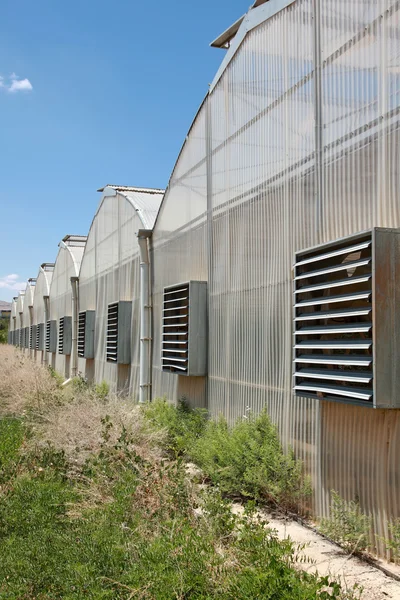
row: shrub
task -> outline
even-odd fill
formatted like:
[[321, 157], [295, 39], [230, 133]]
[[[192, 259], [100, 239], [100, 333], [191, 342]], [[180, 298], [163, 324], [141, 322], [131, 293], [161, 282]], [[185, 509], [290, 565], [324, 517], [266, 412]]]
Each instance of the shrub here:
[[207, 411], [200, 409], [191, 409], [184, 400], [179, 401], [176, 407], [169, 403], [164, 399], [158, 399], [144, 406], [144, 412], [145, 416], [153, 428], [166, 430], [166, 438], [164, 444], [165, 449], [174, 456], [187, 455], [190, 450], [197, 439], [201, 437], [205, 429], [207, 420]]
[[266, 412], [262, 412], [258, 417], [252, 416], [239, 422], [230, 429], [222, 417], [218, 422], [208, 422], [203, 435], [196, 440], [190, 450], [190, 455], [194, 461], [203, 470], [213, 483], [219, 485], [222, 491], [230, 495], [239, 495], [255, 499], [259, 501], [276, 504], [285, 509], [296, 509], [300, 501], [310, 493], [310, 483], [302, 478], [302, 463], [295, 459], [292, 451], [285, 453], [282, 448], [276, 427], [272, 424]]
[[96, 396], [100, 399], [104, 400], [108, 397], [110, 390], [109, 384], [105, 381], [103, 380], [100, 384], [96, 384], [94, 387], [94, 391]]
[[353, 553], [361, 552], [366, 550], [369, 544], [369, 537], [371, 526], [371, 517], [363, 513], [359, 504], [358, 500], [346, 501], [336, 491], [332, 490], [331, 495], [332, 500], [331, 507], [331, 513], [329, 518], [321, 520], [320, 531], [329, 537], [340, 545], [347, 551]]
[[388, 523], [388, 527], [390, 536], [389, 539], [384, 538], [383, 540], [386, 546], [386, 548], [390, 553], [394, 561], [397, 562], [400, 560], [400, 519], [397, 519]]

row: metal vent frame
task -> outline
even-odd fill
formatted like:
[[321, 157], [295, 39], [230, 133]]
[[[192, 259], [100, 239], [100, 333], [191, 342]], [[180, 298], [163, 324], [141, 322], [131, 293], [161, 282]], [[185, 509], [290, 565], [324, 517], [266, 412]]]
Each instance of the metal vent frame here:
[[67, 355], [71, 355], [72, 345], [72, 316], [64, 316], [59, 319], [58, 342], [58, 354]]
[[400, 229], [375, 228], [354, 235], [296, 253], [294, 267], [293, 290], [293, 390], [297, 396], [349, 403], [374, 408], [400, 408], [400, 324], [400, 313], [397, 308], [400, 304]]
[[95, 310], [87, 310], [79, 313], [78, 322], [78, 357], [89, 359], [94, 359], [94, 341], [95, 319]]
[[131, 332], [132, 310], [132, 302], [128, 301], [120, 301], [108, 304], [107, 319], [106, 354], [106, 361], [118, 364], [130, 364], [131, 360]]
[[162, 371], [187, 376], [206, 376], [207, 370], [207, 282], [201, 281], [190, 281], [166, 287], [163, 291], [163, 303], [161, 339], [161, 363]]
[[46, 325], [45, 348], [47, 352], [55, 353], [57, 349], [57, 324], [55, 320], [47, 321]]

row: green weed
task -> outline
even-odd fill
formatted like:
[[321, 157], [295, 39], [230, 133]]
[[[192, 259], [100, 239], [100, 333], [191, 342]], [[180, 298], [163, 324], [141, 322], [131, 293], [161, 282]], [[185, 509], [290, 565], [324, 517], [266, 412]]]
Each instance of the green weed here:
[[369, 537], [372, 523], [371, 517], [363, 513], [359, 504], [358, 500], [346, 501], [336, 491], [332, 490], [331, 495], [332, 500], [330, 517], [321, 520], [320, 531], [339, 544], [350, 553], [363, 552], [368, 548], [369, 542]]

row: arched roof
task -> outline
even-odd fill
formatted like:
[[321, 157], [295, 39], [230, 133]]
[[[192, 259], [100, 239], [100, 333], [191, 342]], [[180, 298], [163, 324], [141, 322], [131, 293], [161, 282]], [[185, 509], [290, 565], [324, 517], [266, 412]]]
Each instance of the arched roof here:
[[17, 314], [23, 313], [25, 291], [21, 291], [18, 296], [17, 299], [16, 304]]
[[152, 229], [154, 225], [165, 190], [154, 188], [145, 188], [107, 184], [105, 187], [99, 189], [98, 192], [104, 192], [98, 208], [98, 212], [102, 204], [105, 197], [114, 196], [118, 193], [128, 200], [137, 212], [138, 216], [142, 223], [144, 229]]

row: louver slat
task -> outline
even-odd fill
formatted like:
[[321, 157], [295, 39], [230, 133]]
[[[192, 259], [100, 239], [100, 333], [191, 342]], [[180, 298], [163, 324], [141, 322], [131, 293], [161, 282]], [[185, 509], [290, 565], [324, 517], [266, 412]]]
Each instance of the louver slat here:
[[84, 357], [85, 353], [85, 340], [86, 318], [86, 312], [81, 312], [79, 313], [78, 322], [78, 356], [80, 357]]
[[164, 300], [162, 330], [162, 369], [172, 372], [177, 370], [183, 373], [187, 373], [188, 367], [188, 357], [182, 358], [182, 353], [187, 353], [188, 349], [189, 323], [189, 314], [188, 307], [190, 304], [190, 293], [189, 284], [185, 284], [177, 287], [164, 290]]
[[109, 362], [117, 362], [118, 346], [118, 303], [108, 305], [107, 335], [106, 348], [106, 360]]
[[162, 317], [161, 346], [161, 366], [163, 371], [188, 376], [205, 376], [207, 368], [206, 342], [207, 322], [207, 283], [200, 281], [191, 281], [186, 283], [178, 284], [164, 289]]
[[64, 317], [61, 317], [59, 321], [59, 331], [58, 348], [58, 352], [59, 354], [63, 354], [64, 334]]
[[[311, 249], [297, 254], [294, 269], [294, 372], [294, 392], [298, 395], [340, 401], [373, 403], [373, 363], [372, 282], [372, 234], [367, 232], [356, 244], [353, 239], [340, 240], [336, 244], [330, 244], [328, 252], [325, 247]], [[334, 291], [338, 288], [348, 288], [348, 293], [339, 295]]]

